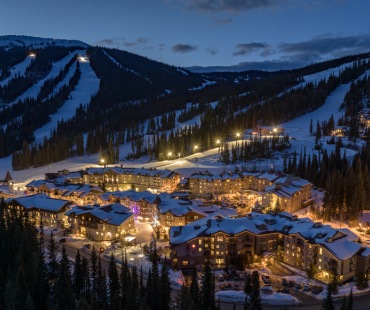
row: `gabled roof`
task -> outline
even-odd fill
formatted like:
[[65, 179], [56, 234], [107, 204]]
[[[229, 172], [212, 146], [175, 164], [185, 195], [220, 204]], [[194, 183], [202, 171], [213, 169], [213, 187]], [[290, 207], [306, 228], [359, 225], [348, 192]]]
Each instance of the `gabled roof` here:
[[90, 215], [99, 219], [107, 223], [112, 225], [119, 226], [131, 217], [133, 214], [130, 209], [123, 205], [118, 203], [108, 204], [101, 206], [77, 206], [71, 209], [65, 213], [68, 217], [74, 214], [78, 216], [86, 215], [86, 216]]
[[62, 209], [62, 208], [71, 204], [71, 202], [65, 200], [57, 199], [50, 198], [49, 196], [42, 194], [19, 197], [7, 200], [7, 204], [11, 204], [15, 203], [23, 207], [27, 210], [39, 209], [44, 211], [51, 212], [57, 212]]

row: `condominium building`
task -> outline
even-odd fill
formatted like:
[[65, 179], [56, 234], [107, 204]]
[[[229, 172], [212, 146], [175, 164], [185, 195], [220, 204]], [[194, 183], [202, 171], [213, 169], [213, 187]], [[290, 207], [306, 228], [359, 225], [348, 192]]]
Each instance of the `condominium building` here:
[[324, 280], [329, 280], [330, 275], [337, 274], [341, 281], [346, 281], [354, 277], [358, 271], [357, 260], [361, 261], [360, 268], [368, 270], [370, 254], [369, 249], [358, 243], [358, 237], [348, 230], [335, 229], [329, 226], [314, 222], [307, 218], [298, 218], [287, 212], [275, 214], [263, 214], [252, 212], [245, 217], [233, 219], [229, 218], [204, 218], [184, 226], [173, 226], [170, 230], [170, 242], [172, 263], [179, 268], [186, 268], [203, 264], [207, 259], [216, 267], [224, 267], [226, 263], [226, 257], [232, 257], [236, 255], [254, 255], [261, 256], [268, 253], [278, 260], [302, 270], [307, 270], [310, 264], [314, 264], [317, 268], [317, 277]]
[[143, 191], [148, 190], [152, 192], [161, 192], [159, 191], [171, 192], [175, 190], [180, 180], [180, 175], [173, 171], [167, 170], [163, 170], [136, 168], [110, 167], [106, 167], [104, 168], [89, 168], [84, 171], [83, 178], [84, 183], [95, 185], [105, 186], [106, 189], [110, 191], [135, 189], [137, 191]]
[[103, 205], [78, 206], [74, 207], [65, 213], [68, 217], [68, 221], [73, 233], [81, 234], [95, 241], [108, 241], [117, 240], [126, 235], [135, 231], [134, 216], [132, 212], [126, 207], [118, 203], [111, 204]]
[[69, 201], [58, 199], [54, 199], [44, 194], [35, 194], [35, 195], [20, 197], [9, 199], [6, 203], [8, 209], [17, 212], [27, 212], [30, 219], [34, 220], [36, 225], [40, 225], [40, 222], [42, 218], [43, 226], [48, 226], [52, 228], [64, 228], [67, 223], [67, 218], [65, 212], [70, 209], [73, 204]]

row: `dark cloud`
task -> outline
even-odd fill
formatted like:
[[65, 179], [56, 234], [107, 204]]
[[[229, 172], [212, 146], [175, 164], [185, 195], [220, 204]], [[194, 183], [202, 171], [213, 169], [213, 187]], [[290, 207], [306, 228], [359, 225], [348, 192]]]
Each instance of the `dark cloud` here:
[[207, 48], [206, 51], [211, 55], [216, 55], [218, 53], [218, 49], [211, 47], [212, 48]]
[[282, 3], [287, 1], [285, 0], [185, 0], [180, 1], [183, 3], [190, 9], [202, 11], [217, 12], [226, 12], [237, 13], [241, 11], [246, 11], [260, 8], [271, 7]]
[[125, 38], [110, 38], [101, 40], [96, 43], [96, 45], [112, 47], [120, 48], [124, 47], [128, 47], [143, 46], [149, 43], [149, 39], [145, 37], [139, 37], [133, 41], [129, 41]]
[[176, 44], [172, 46], [171, 49], [174, 53], [187, 53], [195, 51], [199, 48], [198, 47], [194, 45], [186, 44]]
[[288, 61], [278, 60], [270, 60], [272, 61], [250, 62], [242, 62], [235, 65], [229, 66], [210, 66], [208, 67], [196, 66], [185, 68], [191, 71], [200, 73], [215, 72], [219, 71], [224, 72], [238, 72], [252, 70], [276, 71], [278, 70], [298, 68], [304, 66], [305, 64], [298, 62], [294, 62], [287, 60]]
[[310, 40], [296, 43], [281, 43], [278, 47], [279, 51], [282, 53], [297, 55], [324, 55], [331, 56], [335, 54], [340, 55], [347, 55], [351, 53], [358, 53], [365, 50], [370, 50], [370, 34], [362, 35], [344, 36], [336, 37], [329, 34], [316, 37]]
[[245, 43], [237, 44], [236, 47], [237, 50], [232, 54], [235, 56], [239, 56], [246, 55], [250, 54], [254, 52], [261, 51], [261, 55], [263, 56], [267, 56], [271, 54], [272, 53], [270, 45], [266, 43], [252, 42], [250, 43]]

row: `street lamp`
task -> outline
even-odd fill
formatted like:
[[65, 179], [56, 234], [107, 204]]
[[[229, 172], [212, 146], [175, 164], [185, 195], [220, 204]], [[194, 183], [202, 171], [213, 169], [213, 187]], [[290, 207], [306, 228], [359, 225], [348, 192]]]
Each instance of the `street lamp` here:
[[168, 152], [168, 157], [171, 158], [172, 154], [172, 152]]
[[181, 153], [178, 153], [178, 158], [182, 157], [181, 156]]
[[198, 146], [196, 144], [194, 147], [194, 151], [195, 153], [198, 148]]
[[220, 152], [220, 146], [221, 148], [220, 144], [221, 142], [219, 138], [218, 140], [217, 138], [216, 143], [218, 147], [218, 152]]
[[101, 160], [100, 158], [100, 162], [101, 166], [104, 166], [105, 162], [106, 161], [102, 158]]

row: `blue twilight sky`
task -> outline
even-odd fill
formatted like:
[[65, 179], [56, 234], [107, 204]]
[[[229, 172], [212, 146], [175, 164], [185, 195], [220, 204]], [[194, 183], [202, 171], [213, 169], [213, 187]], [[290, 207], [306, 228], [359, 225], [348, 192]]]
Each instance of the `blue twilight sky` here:
[[119, 48], [170, 64], [183, 67], [196, 65], [203, 66], [219, 65], [224, 66], [247, 64], [251, 68], [271, 68], [303, 65], [338, 56], [370, 51], [370, 24], [369, 20], [370, 0], [62, 0], [0, 0], [0, 35], [24, 35], [81, 40], [89, 44]]

